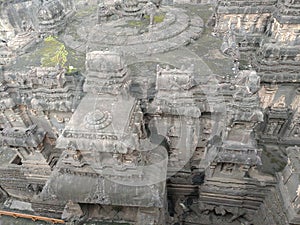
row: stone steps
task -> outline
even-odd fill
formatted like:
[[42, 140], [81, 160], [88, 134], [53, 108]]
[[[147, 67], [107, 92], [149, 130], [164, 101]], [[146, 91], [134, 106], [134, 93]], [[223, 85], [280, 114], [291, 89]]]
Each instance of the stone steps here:
[[264, 202], [265, 197], [266, 197], [270, 190], [274, 185], [272, 182], [266, 182], [265, 184], [261, 184], [257, 181], [253, 180], [240, 180], [228, 179], [224, 178], [222, 179], [209, 179], [204, 185], [200, 187], [199, 192], [199, 201], [207, 204], [220, 205], [234, 207], [243, 208], [249, 210], [258, 210]]

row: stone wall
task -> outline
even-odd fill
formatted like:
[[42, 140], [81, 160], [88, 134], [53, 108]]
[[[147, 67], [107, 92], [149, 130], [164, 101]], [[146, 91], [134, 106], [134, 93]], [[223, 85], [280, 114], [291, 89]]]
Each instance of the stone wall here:
[[272, 29], [273, 37], [277, 42], [281, 44], [296, 45], [300, 45], [300, 31], [299, 33], [300, 28], [300, 24], [293, 24], [285, 23], [281, 24], [275, 17]]
[[282, 198], [279, 193], [279, 188], [277, 187], [278, 188], [273, 188], [266, 198], [264, 202], [258, 210], [256, 216], [254, 216], [254, 219], [253, 224], [268, 225], [274, 224], [279, 225], [285, 225], [289, 224], [283, 208], [283, 203]]
[[56, 202], [55, 203], [53, 202], [50, 203], [46, 201], [38, 201], [34, 200], [32, 203], [32, 207], [37, 214], [39, 215], [48, 217], [61, 219], [61, 215], [62, 215], [65, 204], [60, 204]]
[[28, 191], [27, 187], [28, 185], [28, 181], [25, 176], [23, 172], [22, 174], [21, 168], [18, 168], [18, 166], [15, 166], [15, 168], [0, 168], [0, 179], [1, 185], [10, 196], [16, 197], [25, 200], [32, 197], [32, 194]]

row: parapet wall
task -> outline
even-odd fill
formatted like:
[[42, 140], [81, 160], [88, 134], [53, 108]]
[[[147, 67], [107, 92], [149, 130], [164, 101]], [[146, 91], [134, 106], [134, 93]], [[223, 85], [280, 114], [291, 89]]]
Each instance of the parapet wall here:
[[284, 213], [282, 197], [281, 198], [280, 192], [278, 187], [272, 189], [268, 196], [265, 198], [264, 202], [257, 211], [257, 215], [254, 218], [253, 224], [268, 225], [274, 224], [279, 225], [285, 225], [289, 224], [285, 213]]

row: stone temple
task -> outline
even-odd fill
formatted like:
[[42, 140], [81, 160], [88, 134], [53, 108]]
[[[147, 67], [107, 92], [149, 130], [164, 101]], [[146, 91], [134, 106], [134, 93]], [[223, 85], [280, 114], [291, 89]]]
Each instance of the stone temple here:
[[69, 224], [147, 225], [300, 225], [300, 0], [294, 0], [49, 0], [0, 0], [0, 216], [0, 224], [49, 224], [44, 221]]

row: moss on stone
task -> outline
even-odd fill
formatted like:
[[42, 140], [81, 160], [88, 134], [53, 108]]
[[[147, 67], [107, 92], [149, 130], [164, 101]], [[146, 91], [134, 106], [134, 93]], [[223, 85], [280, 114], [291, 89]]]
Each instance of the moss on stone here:
[[134, 27], [140, 27], [144, 25], [145, 24], [141, 21], [137, 20], [129, 20], [128, 23], [129, 26]]
[[64, 44], [57, 40], [57, 38], [53, 36], [48, 36], [50, 37], [45, 38], [43, 47], [40, 50], [41, 56], [42, 54], [41, 61], [41, 65], [44, 67], [53, 67], [57, 65], [58, 64], [63, 67], [64, 67], [67, 61], [67, 58], [68, 52], [66, 49]]
[[156, 15], [158, 16], [154, 16], [154, 22], [156, 23], [160, 23], [164, 21], [165, 15]]
[[[164, 21], [165, 15], [166, 14], [161, 14], [159, 15], [155, 15], [154, 18], [154, 23], [160, 23]], [[146, 19], [150, 19], [150, 16], [148, 15], [145, 16]]]

